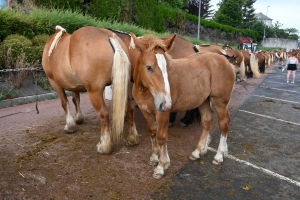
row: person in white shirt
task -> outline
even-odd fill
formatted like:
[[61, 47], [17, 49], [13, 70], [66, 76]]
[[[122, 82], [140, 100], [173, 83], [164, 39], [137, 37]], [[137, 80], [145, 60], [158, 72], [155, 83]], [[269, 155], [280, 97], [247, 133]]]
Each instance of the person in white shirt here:
[[289, 78], [292, 71], [293, 79], [291, 83], [294, 83], [295, 81], [297, 66], [299, 63], [297, 58], [296, 57], [297, 53], [293, 53], [293, 55], [289, 57], [284, 68], [283, 67], [282, 71], [287, 68], [287, 83], [289, 83]]

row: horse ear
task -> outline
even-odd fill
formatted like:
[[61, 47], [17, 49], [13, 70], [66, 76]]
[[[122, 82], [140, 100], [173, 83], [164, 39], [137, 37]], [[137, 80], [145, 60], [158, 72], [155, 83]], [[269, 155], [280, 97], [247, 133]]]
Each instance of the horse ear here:
[[164, 42], [166, 46], [167, 50], [173, 49], [172, 48], [174, 44], [174, 42], [176, 38], [177, 34], [175, 33], [174, 35], [164, 40]]
[[138, 38], [137, 38], [135, 34], [131, 32], [130, 34], [131, 36], [131, 41], [130, 48], [135, 49], [133, 48], [137, 48], [138, 51], [142, 52], [143, 49], [145, 49], [145, 46], [142, 41]]

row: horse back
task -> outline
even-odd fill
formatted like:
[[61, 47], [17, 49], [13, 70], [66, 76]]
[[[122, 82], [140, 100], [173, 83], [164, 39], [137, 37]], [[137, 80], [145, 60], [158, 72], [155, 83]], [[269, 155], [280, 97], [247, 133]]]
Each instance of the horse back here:
[[225, 100], [229, 100], [231, 95], [235, 79], [235, 75], [233, 66], [229, 62], [225, 57], [220, 55], [216, 53], [207, 52], [207, 53], [198, 54], [198, 53], [183, 59], [171, 60], [170, 67], [171, 68], [169, 78], [170, 83], [172, 100], [173, 104], [172, 107], [172, 111], [182, 111], [194, 108], [200, 106], [205, 99], [209, 96], [223, 96]]

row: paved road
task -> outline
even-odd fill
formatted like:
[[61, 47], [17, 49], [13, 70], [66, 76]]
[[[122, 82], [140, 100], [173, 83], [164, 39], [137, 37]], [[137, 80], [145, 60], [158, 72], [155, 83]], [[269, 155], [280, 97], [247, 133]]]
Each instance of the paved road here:
[[[300, 199], [300, 149], [299, 145], [300, 137], [299, 119], [300, 107], [300, 77], [297, 73], [296, 84], [286, 84], [285, 76], [287, 74], [276, 67], [272, 70], [267, 68], [267, 73], [261, 76], [266, 79], [250, 79], [244, 84], [236, 84], [230, 106], [231, 120], [228, 139], [229, 157], [224, 159], [224, 163], [218, 167], [211, 164], [214, 154], [214, 150], [218, 147], [219, 131], [213, 127], [213, 137], [209, 153], [197, 161], [190, 161], [172, 176], [168, 176], [175, 167], [173, 162], [166, 174], [167, 178], [156, 183], [163, 183], [152, 195], [152, 199], [282, 199]], [[15, 153], [24, 149], [19, 145], [23, 144], [19, 135], [12, 130], [25, 129], [30, 132], [30, 128], [43, 124], [56, 116], [61, 116], [63, 122], [63, 112], [58, 99], [47, 101], [39, 102], [40, 114], [36, 114], [34, 103], [0, 109], [0, 123], [1, 137], [8, 139], [3, 141], [1, 148], [7, 148], [10, 142], [16, 143], [20, 149], [15, 149]], [[20, 184], [11, 183], [11, 187], [7, 187], [7, 191], [16, 191], [20, 185], [26, 185], [28, 180], [22, 179], [21, 175], [14, 175], [19, 178]], [[82, 103], [82, 109], [90, 113], [94, 112], [89, 103]], [[198, 124], [193, 124], [182, 134], [189, 134], [197, 129]], [[88, 102], [88, 95], [82, 95], [82, 102]], [[47, 186], [55, 188], [55, 184], [60, 184], [53, 179], [53, 185]], [[89, 189], [81, 186], [81, 194]], [[144, 119], [136, 118], [139, 125]], [[44, 188], [44, 193], [52, 190]], [[79, 133], [69, 138], [78, 137]], [[176, 131], [179, 127], [175, 127], [172, 131]], [[47, 183], [51, 184], [50, 177]], [[63, 128], [63, 123], [58, 125]], [[38, 194], [31, 192], [33, 196]], [[94, 163], [95, 159], [89, 161]], [[91, 156], [88, 150], [87, 155]], [[20, 195], [23, 191], [18, 191]], [[123, 155], [122, 160], [126, 159]], [[150, 172], [147, 176], [151, 176]]]
[[282, 72], [278, 67], [275, 67], [255, 90], [231, 115], [231, 120], [228, 139], [229, 157], [224, 159], [224, 163], [220, 166], [215, 166], [210, 163], [216, 153], [212, 152], [217, 149], [219, 134], [218, 129], [214, 132], [210, 150], [207, 155], [203, 156], [199, 161], [191, 161], [181, 169], [162, 185], [155, 194], [152, 195], [153, 199], [273, 199], [300, 199], [300, 98], [300, 76], [298, 71], [295, 84], [286, 84], [286, 72]]

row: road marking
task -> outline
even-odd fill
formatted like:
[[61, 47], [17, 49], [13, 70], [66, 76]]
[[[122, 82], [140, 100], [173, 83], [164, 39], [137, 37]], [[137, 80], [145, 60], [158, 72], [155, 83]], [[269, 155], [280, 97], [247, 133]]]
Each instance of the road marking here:
[[299, 104], [300, 102], [297, 102], [285, 100], [281, 99], [273, 98], [265, 96], [259, 95], [253, 95], [253, 96], [265, 98], [270, 99], [272, 99], [285, 102], [294, 103]]
[[[294, 180], [284, 176], [271, 171], [262, 167], [260, 167], [244, 160], [242, 160], [233, 156], [228, 154], [228, 155], [224, 157], [226, 157], [236, 161], [242, 163], [259, 170], [267, 174], [280, 179], [283, 180], [284, 180], [297, 186], [300, 187], [300, 182]], [[207, 147], [208, 149], [209, 150], [213, 152], [217, 152], [217, 150], [213, 148], [209, 147]]]
[[261, 88], [271, 89], [285, 91], [297, 93], [300, 93], [299, 91], [290, 90], [282, 89], [274, 88], [262, 86], [258, 86]]
[[264, 82], [269, 82], [281, 84], [288, 84], [286, 82], [282, 82], [270, 81], [266, 81]]
[[243, 110], [239, 110], [237, 111], [244, 112], [250, 114], [259, 116], [267, 118], [272, 119], [279, 121], [284, 122], [291, 124], [297, 125], [300, 126], [300, 124], [298, 123], [288, 121], [280, 119], [278, 119], [274, 117], [269, 116], [255, 113]]

